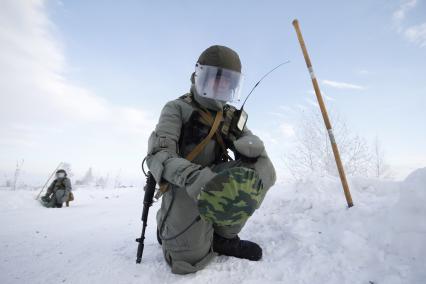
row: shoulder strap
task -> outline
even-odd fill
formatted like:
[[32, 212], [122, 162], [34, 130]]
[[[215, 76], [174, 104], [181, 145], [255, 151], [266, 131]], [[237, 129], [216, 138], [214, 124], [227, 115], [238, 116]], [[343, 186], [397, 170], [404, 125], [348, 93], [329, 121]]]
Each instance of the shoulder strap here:
[[[222, 149], [222, 152], [224, 156], [227, 160], [232, 160], [232, 158], [228, 155], [226, 146], [222, 136], [222, 131], [218, 130], [216, 130], [215, 134], [215, 138], [217, 142]], [[211, 125], [213, 124], [213, 116], [206, 110], [199, 110], [199, 112], [201, 116], [201, 120], [204, 124]]]
[[[210, 129], [210, 131], [208, 135], [193, 149], [192, 150], [185, 158], [189, 161], [191, 161], [195, 159], [207, 145], [209, 143], [213, 136], [216, 132], [222, 119], [223, 115], [222, 111], [218, 111]], [[163, 182], [158, 184], [161, 186], [155, 195], [155, 198], [158, 199], [169, 189], [169, 183], [167, 182]]]
[[222, 111], [218, 111], [213, 122], [210, 130], [207, 136], [185, 157], [187, 160], [191, 161], [201, 153], [201, 152], [210, 141], [213, 136], [216, 132], [218, 128], [221, 121], [222, 121], [223, 113]]
[[[205, 124], [205, 125], [212, 126], [214, 122], [214, 119], [210, 112], [206, 109], [197, 103], [194, 99], [192, 93], [187, 93], [178, 98], [189, 104], [200, 114], [201, 118], [201, 122]], [[226, 147], [220, 131], [218, 131], [218, 125], [215, 130], [215, 139], [218, 143], [222, 149], [223, 154], [225, 155], [228, 160], [232, 160], [232, 159], [227, 153]], [[221, 121], [223, 116], [223, 112], [222, 111], [222, 116], [219, 122], [219, 125]], [[206, 145], [210, 140], [211, 138], [206, 141]], [[204, 144], [203, 148], [201, 148], [200, 152], [205, 146]], [[233, 107], [229, 105], [225, 106], [231, 107]], [[193, 159], [196, 157], [194, 155]], [[201, 144], [204, 140], [200, 143]], [[195, 147], [194, 150], [196, 149]], [[198, 152], [197, 155], [199, 154]]]
[[[202, 110], [193, 104], [192, 96], [191, 94], [187, 94], [180, 97], [179, 99], [181, 99], [192, 105], [201, 115], [203, 119], [211, 125], [209, 133], [185, 158], [189, 161], [191, 161], [197, 157], [210, 141], [214, 135], [221, 138], [217, 131], [223, 117], [223, 111], [218, 111], [215, 116], [214, 121], [211, 114], [207, 111]], [[155, 195], [155, 199], [159, 199], [169, 188], [170, 183], [166, 182], [159, 183], [160, 188]], [[224, 148], [223, 144], [220, 146]], [[223, 143], [223, 139], [222, 142]]]

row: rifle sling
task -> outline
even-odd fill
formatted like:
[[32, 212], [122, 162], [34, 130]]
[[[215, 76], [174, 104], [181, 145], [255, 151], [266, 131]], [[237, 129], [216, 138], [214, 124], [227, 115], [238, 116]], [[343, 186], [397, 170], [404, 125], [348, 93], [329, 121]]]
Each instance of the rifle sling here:
[[[213, 124], [214, 120], [212, 116], [208, 111], [200, 109], [198, 109], [199, 114], [200, 112], [201, 118], [201, 122], [205, 124], [205, 125], [209, 125], [209, 126]], [[232, 159], [227, 153], [227, 147], [226, 147], [223, 139], [221, 134], [219, 130], [216, 130], [215, 135], [215, 139], [222, 149], [223, 154], [227, 157], [228, 160], [232, 160]]]
[[[223, 111], [218, 111], [213, 122], [210, 130], [207, 136], [184, 158], [188, 160], [189, 161], [191, 161], [196, 158], [210, 141], [213, 136], [214, 135], [215, 135], [218, 128], [222, 120], [223, 115]], [[208, 114], [203, 111], [199, 111], [203, 118], [204, 116], [211, 118], [213, 117], [209, 117]]]
[[[220, 137], [222, 143], [224, 143], [220, 136], [217, 132], [217, 130], [222, 120], [223, 115], [223, 111], [218, 111], [215, 116], [214, 121], [210, 113], [201, 110], [199, 111], [202, 116], [208, 123], [212, 125], [210, 130], [207, 136], [184, 158], [191, 161], [197, 157], [210, 141], [216, 133], [216, 137]], [[159, 192], [155, 195], [156, 199], [157, 199], [164, 193], [168, 190], [169, 182], [164, 182], [160, 184]], [[224, 144], [219, 143], [224, 148]]]

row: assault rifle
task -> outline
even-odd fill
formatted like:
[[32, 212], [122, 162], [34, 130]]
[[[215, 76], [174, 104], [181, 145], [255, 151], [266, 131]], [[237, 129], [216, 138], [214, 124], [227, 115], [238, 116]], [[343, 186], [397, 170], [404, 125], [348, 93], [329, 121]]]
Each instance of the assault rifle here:
[[141, 263], [144, 247], [145, 232], [147, 225], [147, 223], [149, 208], [153, 203], [153, 198], [155, 190], [156, 182], [152, 173], [148, 171], [147, 175], [146, 176], [146, 183], [144, 187], [145, 195], [144, 193], [143, 208], [142, 217], [141, 219], [143, 223], [142, 233], [140, 238], [136, 239], [136, 242], [138, 242], [137, 256], [136, 263]]

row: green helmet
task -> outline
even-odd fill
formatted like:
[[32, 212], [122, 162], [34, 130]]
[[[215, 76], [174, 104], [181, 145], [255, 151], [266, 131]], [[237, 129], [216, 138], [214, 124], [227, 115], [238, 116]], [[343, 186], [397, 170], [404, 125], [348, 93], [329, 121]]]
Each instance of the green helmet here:
[[219, 67], [235, 71], [241, 73], [241, 62], [239, 57], [237, 53], [233, 50], [225, 46], [215, 45], [208, 48], [204, 51], [202, 53], [197, 61], [198, 64]]
[[214, 45], [204, 50], [198, 59], [195, 67], [195, 71], [191, 77], [191, 79], [193, 86], [192, 90], [195, 96], [195, 100], [202, 105], [207, 108], [217, 111], [222, 109], [225, 103], [238, 101], [243, 77], [241, 73], [241, 62], [237, 53], [231, 49], [224, 46]]
[[56, 175], [57, 177], [59, 176], [63, 177], [67, 177], [67, 174], [65, 170], [64, 169], [60, 169], [56, 171]]
[[266, 190], [264, 190], [262, 181], [254, 170], [242, 167], [237, 167], [222, 171], [205, 185], [202, 189], [198, 197], [198, 208], [202, 219], [220, 226], [227, 226], [241, 224], [245, 222], [261, 204], [266, 194]]

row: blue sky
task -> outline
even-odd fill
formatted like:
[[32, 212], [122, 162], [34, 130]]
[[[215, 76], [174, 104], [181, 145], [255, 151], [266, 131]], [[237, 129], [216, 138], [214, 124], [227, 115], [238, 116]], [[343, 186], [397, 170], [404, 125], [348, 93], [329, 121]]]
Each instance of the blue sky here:
[[67, 160], [78, 174], [91, 166], [100, 174], [120, 172], [133, 177], [138, 175], [138, 164], [146, 149], [146, 140], [164, 104], [188, 91], [190, 74], [200, 53], [210, 45], [219, 44], [231, 47], [240, 54], [245, 76], [243, 97], [259, 77], [284, 60], [292, 61], [265, 79], [248, 102], [249, 126], [264, 138], [274, 159], [278, 161], [294, 146], [294, 132], [299, 112], [314, 107], [315, 97], [291, 21], [298, 18], [317, 75], [329, 109], [343, 116], [353, 131], [372, 141], [377, 134], [385, 149], [387, 161], [402, 175], [417, 167], [426, 166], [426, 134], [424, 130], [426, 99], [426, 1], [208, 1], [112, 1], [9, 1], [0, 3], [1, 74], [0, 85], [2, 107], [0, 169], [5, 173], [11, 172], [17, 159], [25, 158], [27, 172], [41, 174], [55, 167], [58, 161]]

